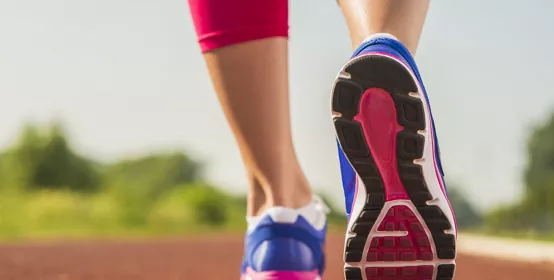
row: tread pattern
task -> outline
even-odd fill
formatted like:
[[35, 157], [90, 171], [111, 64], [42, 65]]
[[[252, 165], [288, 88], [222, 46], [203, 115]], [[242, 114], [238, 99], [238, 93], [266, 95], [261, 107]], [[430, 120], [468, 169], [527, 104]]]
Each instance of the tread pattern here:
[[[348, 264], [362, 262], [364, 247], [368, 240], [368, 236], [382, 210], [385, 203], [385, 191], [381, 177], [366, 141], [362, 127], [354, 118], [359, 112], [359, 105], [363, 94], [369, 88], [381, 88], [388, 92], [394, 100], [398, 122], [404, 129], [397, 134], [397, 159], [399, 176], [411, 200], [423, 218], [431, 233], [439, 259], [454, 259], [456, 254], [454, 235], [446, 234], [444, 231], [453, 227], [439, 207], [427, 205], [426, 202], [433, 199], [424, 180], [421, 166], [414, 163], [414, 159], [422, 159], [426, 138], [417, 132], [427, 128], [422, 100], [408, 93], [419, 91], [409, 72], [397, 62], [385, 56], [365, 56], [351, 61], [343, 70], [351, 75], [350, 79], [338, 78], [335, 83], [332, 100], [332, 110], [341, 114], [334, 121], [338, 139], [345, 154], [365, 185], [368, 196], [363, 210], [354, 223], [350, 231], [357, 235], [346, 240], [344, 259]], [[389, 269], [378, 268], [365, 273], [377, 273], [386, 279], [390, 273], [391, 279], [423, 279], [409, 276], [402, 278], [396, 277], [404, 275], [402, 270], [393, 272]], [[454, 274], [455, 265], [440, 265], [437, 269], [437, 276], [435, 280], [451, 280]], [[361, 268], [348, 266], [345, 270], [345, 278], [349, 280], [363, 279]]]

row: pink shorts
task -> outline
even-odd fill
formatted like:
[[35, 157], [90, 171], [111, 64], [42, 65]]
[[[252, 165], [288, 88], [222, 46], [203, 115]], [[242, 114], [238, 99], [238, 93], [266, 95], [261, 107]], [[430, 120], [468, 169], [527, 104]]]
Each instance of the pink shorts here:
[[260, 39], [272, 37], [288, 37], [288, 0], [189, 0], [189, 4], [198, 39], [202, 52], [207, 52], [219, 48], [239, 43]]

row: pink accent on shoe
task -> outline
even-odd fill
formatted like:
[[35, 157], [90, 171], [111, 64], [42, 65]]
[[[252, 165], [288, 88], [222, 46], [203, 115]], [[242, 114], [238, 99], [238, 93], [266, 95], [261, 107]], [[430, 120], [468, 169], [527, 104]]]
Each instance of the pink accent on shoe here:
[[370, 245], [367, 253], [366, 262], [370, 263], [381, 262], [414, 262], [414, 266], [392, 266], [386, 267], [372, 266], [365, 269], [368, 279], [377, 280], [403, 279], [410, 280], [429, 280], [433, 276], [434, 270], [433, 266], [427, 266], [417, 265], [417, 261], [433, 261], [433, 252], [431, 246], [431, 237], [427, 235], [424, 226], [410, 208], [402, 205], [398, 205], [389, 209], [384, 218], [378, 227], [378, 232], [406, 232], [407, 234], [403, 236], [380, 236], [372, 237], [370, 241]]
[[371, 262], [383, 261], [390, 262], [401, 261], [406, 262], [419, 260], [424, 261], [433, 261], [433, 255], [430, 238], [427, 234], [423, 225], [409, 207], [400, 205], [391, 207], [378, 227], [378, 232], [406, 232], [407, 234], [403, 236], [382, 236], [372, 237], [370, 241], [370, 245], [367, 256], [366, 261]]
[[396, 138], [398, 133], [404, 129], [399, 124], [398, 126], [395, 104], [390, 94], [380, 88], [371, 88], [365, 91], [360, 102], [359, 114], [354, 117], [354, 120], [360, 123], [364, 131], [364, 135], [378, 169], [381, 173], [387, 201], [406, 199], [410, 199], [400, 179], [397, 166], [396, 145]]
[[[441, 190], [445, 196], [448, 198], [445, 183], [438, 168], [436, 156], [434, 152], [435, 150], [435, 137], [434, 124], [431, 122], [429, 122], [429, 129], [431, 133], [430, 138], [431, 143], [431, 147], [433, 151], [434, 157], [433, 155], [433, 160], [435, 172], [437, 179], [441, 187]], [[367, 52], [365, 53], [360, 53], [357, 57], [363, 55], [376, 55], [385, 56], [396, 60], [404, 65], [408, 69], [414, 80], [418, 84], [418, 88], [422, 90], [422, 87], [415, 75], [409, 66], [404, 63], [402, 58], [382, 52]], [[448, 204], [452, 213], [454, 213], [453, 208], [451, 204], [449, 199], [446, 200]], [[455, 214], [453, 215], [454, 223], [457, 223]], [[426, 101], [424, 106], [427, 106]], [[458, 231], [456, 226], [456, 232]], [[427, 114], [429, 118], [431, 117]], [[389, 200], [387, 196], [387, 201]], [[430, 108], [427, 109], [430, 110]], [[366, 137], [367, 140], [367, 134]]]
[[273, 271], [257, 272], [250, 268], [247, 268], [246, 274], [241, 277], [241, 280], [316, 280], [320, 280], [318, 271], [316, 270], [311, 272], [307, 271], [306, 272], [292, 271]]
[[[402, 58], [382, 52], [369, 52], [365, 53], [362, 53], [355, 57], [357, 57], [363, 55], [376, 55], [385, 56], [396, 60], [407, 68], [414, 79], [418, 85], [418, 88], [422, 88], [421, 84], [420, 84], [412, 70], [410, 66], [404, 63]], [[435, 172], [438, 180], [441, 187], [441, 189], [445, 196], [447, 195], [444, 181], [441, 175], [437, 164], [437, 160], [434, 155], [434, 159], [433, 157], [434, 162]], [[434, 139], [435, 135], [433, 124], [432, 122], [429, 122], [429, 128], [431, 132], [431, 139], [430, 139], [433, 151], [435, 151], [435, 143]]]
[[368, 279], [377, 280], [389, 280], [393, 279], [414, 280], [430, 280], [433, 276], [434, 271], [432, 266], [406, 266], [404, 267], [369, 267], [365, 269], [366, 274]]

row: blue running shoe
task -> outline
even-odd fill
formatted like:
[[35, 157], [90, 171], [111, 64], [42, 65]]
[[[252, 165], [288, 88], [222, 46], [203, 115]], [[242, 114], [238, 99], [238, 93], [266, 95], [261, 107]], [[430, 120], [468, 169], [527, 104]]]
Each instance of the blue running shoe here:
[[242, 267], [242, 280], [321, 280], [325, 265], [324, 250], [324, 245], [327, 228], [326, 214], [329, 208], [316, 196], [311, 204], [299, 209], [292, 209], [280, 207], [268, 208], [261, 216], [248, 218], [248, 230], [245, 241], [245, 256]]
[[346, 235], [344, 259], [345, 263], [345, 279], [350, 280], [375, 280], [398, 279], [423, 280], [450, 280], [454, 277], [457, 233], [455, 217], [447, 197], [436, 134], [428, 97], [414, 59], [402, 43], [389, 34], [377, 34], [364, 41], [357, 49], [350, 60], [341, 70], [334, 84], [332, 96], [332, 108], [337, 138], [344, 191], [349, 221]]

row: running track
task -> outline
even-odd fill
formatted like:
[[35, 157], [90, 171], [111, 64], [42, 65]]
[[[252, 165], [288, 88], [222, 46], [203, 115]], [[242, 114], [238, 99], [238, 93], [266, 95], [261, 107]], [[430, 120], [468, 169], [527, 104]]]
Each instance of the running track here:
[[[0, 280], [182, 280], [225, 280], [229, 279], [238, 280], [237, 272], [242, 252], [242, 237], [237, 235], [213, 236], [208, 237], [183, 239], [169, 239], [154, 241], [104, 241], [70, 242], [0, 245]], [[554, 279], [554, 264], [505, 261], [482, 257], [460, 255], [458, 259], [458, 267], [455, 280], [537, 280]], [[343, 280], [341, 259], [343, 239], [341, 235], [334, 235], [329, 238], [327, 249], [328, 255], [328, 270], [325, 280]]]

